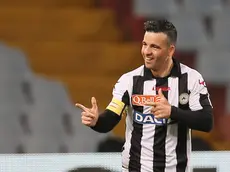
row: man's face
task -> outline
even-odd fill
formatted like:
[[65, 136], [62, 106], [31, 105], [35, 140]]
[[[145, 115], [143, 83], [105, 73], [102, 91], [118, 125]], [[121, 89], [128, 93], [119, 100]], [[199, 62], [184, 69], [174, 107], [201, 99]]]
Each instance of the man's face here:
[[144, 61], [146, 67], [155, 71], [155, 70], [159, 70], [165, 62], [173, 53], [175, 48], [173, 45], [169, 45], [168, 38], [166, 34], [159, 32], [161, 33], [150, 32], [146, 32], [144, 36], [141, 52], [143, 57]]

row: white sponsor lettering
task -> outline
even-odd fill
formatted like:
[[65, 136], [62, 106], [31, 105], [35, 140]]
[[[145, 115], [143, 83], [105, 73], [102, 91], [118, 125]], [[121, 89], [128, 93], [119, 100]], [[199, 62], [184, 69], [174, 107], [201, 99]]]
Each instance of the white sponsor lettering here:
[[143, 120], [143, 119], [142, 115], [141, 115], [137, 113], [135, 115], [135, 120], [139, 122], [142, 122]]
[[158, 119], [154, 118], [154, 115], [152, 114], [144, 114], [138, 113], [136, 112], [134, 116], [134, 120], [139, 123], [146, 124], [166, 124], [166, 119]]
[[153, 117], [152, 117], [149, 115], [148, 115], [143, 119], [143, 123], [149, 123], [147, 122], [154, 123], [154, 121]]

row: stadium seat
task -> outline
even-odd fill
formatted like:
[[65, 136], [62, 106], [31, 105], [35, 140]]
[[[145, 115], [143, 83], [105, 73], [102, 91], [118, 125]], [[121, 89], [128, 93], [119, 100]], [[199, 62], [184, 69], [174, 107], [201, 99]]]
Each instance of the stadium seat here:
[[[37, 153], [35, 152], [44, 153], [69, 152], [86, 152], [95, 151], [97, 144], [98, 134], [93, 131], [88, 127], [84, 127], [81, 123], [81, 119], [80, 110], [75, 108], [70, 100], [65, 87], [61, 83], [40, 77], [37, 77], [30, 81], [31, 83], [35, 99], [35, 105], [31, 106], [29, 110], [30, 116], [30, 124], [32, 132], [31, 136], [27, 138], [26, 146], [27, 152], [32, 153]], [[92, 137], [95, 142], [92, 142]]]
[[12, 81], [4, 82], [2, 79], [0, 82], [1, 82], [0, 87], [0, 102], [2, 105], [6, 105], [9, 104], [13, 106], [18, 104], [22, 104], [26, 102], [24, 98], [24, 96], [22, 90], [20, 86], [21, 86], [19, 82], [14, 82], [12, 78]]
[[[34, 94], [35, 100], [35, 107], [39, 107], [38, 108], [42, 107], [46, 108], [54, 106], [60, 107], [61, 104], [69, 99], [66, 97], [65, 88], [61, 82], [45, 78], [43, 75], [43, 77], [39, 76], [35, 76], [28, 81], [30, 83], [32, 91], [33, 96]], [[51, 102], [52, 102], [52, 104], [48, 104]]]
[[[16, 50], [18, 49], [14, 49], [7, 47], [0, 47], [0, 63], [1, 67], [0, 70], [7, 72], [7, 71], [9, 72], [16, 73], [13, 75], [22, 75], [22, 76], [26, 74], [27, 72], [31, 72], [31, 70], [29, 66], [28, 62], [25, 56], [22, 51]], [[1, 73], [0, 75], [4, 75], [4, 73]]]
[[165, 17], [163, 18], [167, 17], [173, 13], [177, 12], [178, 8], [177, 3], [176, 5], [175, 1], [171, 0], [134, 0], [134, 9], [133, 9], [136, 16], [148, 18]]
[[17, 104], [25, 103], [25, 98], [24, 100], [23, 92], [21, 87], [23, 82], [25, 81], [27, 76], [31, 74], [31, 70], [28, 64], [26, 57], [20, 51], [7, 47], [1, 46], [0, 49], [0, 81], [1, 79], [0, 86], [0, 101], [2, 105], [10, 103], [13, 107], [16, 103]]
[[[134, 43], [126, 44], [113, 43], [109, 44], [105, 42], [99, 42], [96, 44], [92, 42], [78, 42], [68, 41], [70, 42], [54, 41], [31, 42], [20, 42], [22, 49], [26, 51], [28, 57], [31, 65], [36, 72], [50, 74], [50, 75], [61, 74], [67, 74], [76, 75], [84, 71], [84, 75], [88, 74], [92, 74], [91, 70], [85, 70], [87, 69], [91, 69], [93, 68], [98, 76], [111, 75], [117, 75], [117, 73], [122, 73], [132, 69], [133, 66], [136, 65], [136, 61], [140, 61], [141, 65], [142, 58], [140, 54], [140, 46]], [[18, 42], [9, 42], [9, 45], [16, 45]], [[62, 64], [64, 60], [65, 65]], [[90, 49], [90, 51], [87, 50]]]
[[34, 7], [35, 8], [26, 7], [22, 8], [12, 7], [0, 7], [0, 23], [2, 26], [0, 29], [0, 35], [1, 39], [9, 41], [23, 41], [27, 40], [60, 41], [77, 41], [95, 40], [108, 41], [116, 41], [120, 39], [120, 34], [116, 27], [114, 20], [114, 16], [112, 12], [108, 10], [87, 9], [77, 8], [52, 8], [48, 10], [43, 9]]
[[230, 22], [229, 20], [230, 12], [229, 10], [225, 10], [227, 11], [224, 11], [216, 13], [215, 14], [213, 17], [213, 38], [210, 43], [210, 46], [215, 47], [220, 49], [221, 48], [227, 50], [229, 50], [230, 46], [230, 39], [229, 32]]
[[71, 100], [74, 102], [78, 102], [83, 104], [86, 106], [91, 106], [91, 97], [94, 96], [96, 97], [98, 101], [98, 105], [101, 109], [102, 110], [106, 107], [111, 100], [112, 96], [112, 91], [115, 83], [117, 82], [118, 78], [111, 77], [107, 76], [102, 77], [97, 77], [85, 75], [69, 76], [70, 75], [64, 76], [59, 75], [51, 77], [55, 79], [61, 81], [64, 83], [71, 94]]
[[230, 79], [230, 75], [229, 77], [230, 70], [229, 66], [230, 62], [230, 51], [218, 51], [218, 49], [213, 49], [211, 46], [210, 48], [205, 50], [201, 50], [198, 55], [197, 60], [196, 67], [200, 73], [202, 73], [205, 78], [206, 78], [207, 82], [216, 83], [225, 83], [229, 81]]
[[31, 128], [32, 132], [31, 136], [27, 138], [26, 146], [29, 153], [34, 153], [38, 152], [43, 153], [51, 153], [67, 151], [67, 147], [65, 144], [65, 135], [66, 135], [63, 124], [63, 115], [65, 111], [64, 106], [68, 100], [65, 93], [64, 88], [60, 83], [53, 81], [46, 80], [42, 78], [37, 77], [33, 79], [35, 80], [31, 80], [32, 88], [35, 99], [35, 104], [28, 109], [30, 115], [29, 117], [29, 121]]
[[1, 104], [0, 109], [0, 137], [2, 138], [0, 142], [0, 152], [1, 154], [6, 153], [18, 153], [17, 148], [21, 146], [19, 145], [24, 145], [25, 140], [23, 139], [25, 138], [21, 127], [19, 122], [19, 118], [20, 112], [21, 111], [20, 107], [12, 106], [11, 105], [11, 104], [6, 105]]
[[101, 134], [94, 131], [86, 126], [82, 125], [81, 122], [81, 110], [77, 108], [76, 108], [72, 110], [72, 121], [74, 129], [74, 135], [70, 137], [68, 136], [66, 140], [68, 147], [69, 152], [92, 152], [96, 152], [99, 142], [104, 138], [108, 136], [108, 134]]
[[202, 47], [207, 45], [209, 39], [205, 31], [205, 29], [202, 21], [199, 16], [195, 15], [191, 15], [191, 13], [184, 12], [186, 13], [178, 13], [170, 16], [170, 19], [173, 24], [174, 22], [174, 24], [177, 29], [178, 33], [178, 37], [177, 46], [178, 50], [185, 51], [195, 51]]
[[185, 11], [186, 11], [197, 14], [202, 15], [210, 15], [214, 12], [216, 11], [220, 11], [222, 8], [222, 1], [220, 0], [184, 0], [184, 7]]

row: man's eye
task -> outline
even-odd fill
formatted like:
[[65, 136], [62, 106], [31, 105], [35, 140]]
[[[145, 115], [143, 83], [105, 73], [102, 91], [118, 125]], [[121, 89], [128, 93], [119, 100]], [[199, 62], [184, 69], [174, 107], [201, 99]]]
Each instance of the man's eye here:
[[151, 45], [151, 48], [160, 49], [160, 47], [156, 45]]

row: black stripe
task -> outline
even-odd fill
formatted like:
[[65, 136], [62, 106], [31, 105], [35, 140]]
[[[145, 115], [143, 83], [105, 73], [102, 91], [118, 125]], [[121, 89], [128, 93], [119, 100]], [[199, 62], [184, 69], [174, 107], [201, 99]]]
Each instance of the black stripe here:
[[130, 105], [130, 97], [128, 92], [126, 89], [126, 91], [122, 97], [122, 102], [126, 105]]
[[210, 107], [211, 105], [211, 103], [210, 103], [208, 94], [200, 94], [200, 98], [199, 101], [201, 105], [203, 108], [207, 106]]
[[127, 105], [128, 107], [130, 104], [130, 97], [128, 91], [125, 91], [124, 95], [122, 97], [122, 101], [125, 105], [122, 110], [121, 112], [121, 116], [122, 115]]
[[[164, 172], [165, 170], [166, 155], [165, 150], [165, 143], [167, 132], [167, 125], [161, 125], [163, 126], [156, 125], [155, 130], [154, 138], [153, 153], [153, 171], [156, 172]], [[156, 87], [160, 87], [160, 86], [164, 87], [168, 87], [168, 78], [157, 78], [156, 81]], [[164, 96], [168, 99], [168, 91], [163, 91]]]
[[[129, 171], [133, 171], [137, 172], [141, 170], [141, 165], [140, 161], [141, 153], [141, 141], [143, 129], [143, 124], [136, 123], [133, 119], [133, 128], [131, 140], [130, 156], [129, 167]], [[145, 79], [141, 76], [134, 76], [133, 79], [133, 87], [132, 94], [139, 94], [143, 95], [143, 88]], [[141, 106], [133, 106], [133, 109], [136, 111], [143, 113], [143, 107]]]
[[[176, 149], [177, 161], [177, 168], [176, 166], [177, 172], [185, 172], [187, 165], [187, 160], [188, 162], [187, 155], [187, 133], [188, 129], [186, 125], [182, 123], [179, 122], [178, 125], [178, 136]], [[181, 93], [185, 93], [189, 94], [188, 85], [188, 75], [186, 72], [184, 75], [183, 73], [179, 79], [179, 95], [183, 94]], [[179, 103], [179, 108], [187, 110], [189, 110], [189, 105], [188, 103], [184, 105], [183, 105]]]

